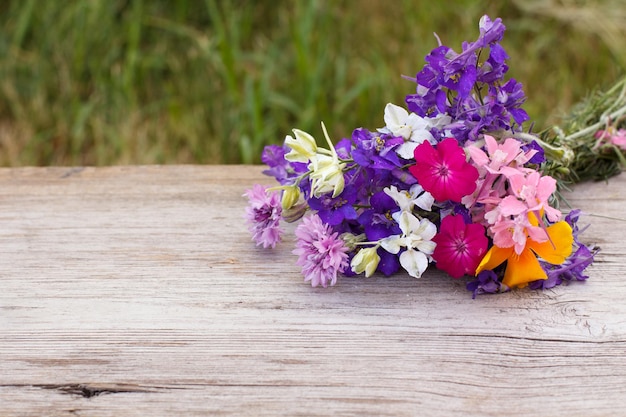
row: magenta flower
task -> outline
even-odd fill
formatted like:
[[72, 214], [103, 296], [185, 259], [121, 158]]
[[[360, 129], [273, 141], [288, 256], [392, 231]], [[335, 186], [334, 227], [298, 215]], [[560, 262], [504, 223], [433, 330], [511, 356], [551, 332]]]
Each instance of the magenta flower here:
[[432, 256], [436, 263], [437, 268], [444, 271], [454, 278], [459, 278], [465, 275], [474, 275], [477, 267], [487, 251], [488, 241], [485, 235], [485, 230], [483, 226], [479, 224], [466, 224], [462, 216], [458, 215], [449, 215], [442, 220], [439, 233], [432, 239], [437, 245]]
[[463, 197], [473, 193], [476, 188], [476, 181], [480, 175], [474, 166], [467, 162], [465, 153], [454, 138], [447, 138], [438, 144], [436, 149], [427, 141], [420, 144], [415, 150], [414, 155], [416, 162], [414, 166], [409, 167], [409, 171], [418, 181], [426, 191], [430, 192], [437, 201], [449, 200], [460, 203]]
[[265, 248], [270, 247], [274, 248], [277, 243], [281, 241], [282, 231], [280, 227], [280, 221], [282, 213], [281, 201], [278, 193], [274, 192], [268, 193], [266, 187], [256, 184], [243, 195], [249, 198], [249, 203], [245, 213], [246, 220], [253, 238], [257, 245], [261, 245]]
[[348, 265], [348, 249], [338, 235], [329, 225], [323, 223], [319, 216], [312, 215], [302, 219], [302, 223], [295, 229], [295, 235], [298, 239], [296, 243], [296, 248], [292, 253], [299, 256], [297, 264], [301, 266], [305, 282], [310, 281], [313, 288], [319, 285], [325, 288], [329, 285], [335, 285], [338, 273], [343, 272]]

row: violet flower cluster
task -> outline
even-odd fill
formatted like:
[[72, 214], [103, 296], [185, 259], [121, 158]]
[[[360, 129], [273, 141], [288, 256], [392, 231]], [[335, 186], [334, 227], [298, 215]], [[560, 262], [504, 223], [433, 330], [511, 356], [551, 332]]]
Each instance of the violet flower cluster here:
[[596, 250], [579, 240], [579, 211], [573, 211], [565, 217], [553, 205], [557, 181], [541, 171], [546, 159], [542, 148], [529, 133], [519, 134], [528, 116], [521, 106], [525, 99], [521, 84], [512, 79], [505, 80], [508, 55], [500, 44], [505, 28], [501, 21], [484, 16], [479, 23], [480, 35], [475, 42], [464, 43], [459, 53], [441, 44], [426, 57], [426, 64], [413, 80], [417, 83], [416, 93], [406, 97], [408, 109], [392, 104], [386, 104], [383, 117], [385, 125], [375, 130], [356, 128], [350, 136], [333, 144], [323, 123], [324, 147], [309, 133], [294, 129], [281, 146], [267, 145], [261, 159], [268, 167], [264, 174], [274, 177], [278, 184], [269, 188], [258, 185], [246, 193], [250, 204], [245, 216], [257, 245], [274, 248], [282, 238], [281, 222], [301, 221], [295, 230], [297, 263], [302, 269], [305, 281], [324, 287], [335, 285], [339, 276], [370, 275], [378, 272], [388, 276], [401, 270], [418, 279], [432, 265], [454, 278], [476, 277], [466, 285], [473, 295], [503, 292], [515, 287], [550, 288], [563, 282], [586, 279], [585, 270], [593, 261]]

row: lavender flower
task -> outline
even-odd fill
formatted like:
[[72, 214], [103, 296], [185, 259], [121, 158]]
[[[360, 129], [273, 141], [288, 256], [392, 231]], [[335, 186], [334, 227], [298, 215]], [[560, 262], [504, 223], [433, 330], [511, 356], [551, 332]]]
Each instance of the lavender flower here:
[[279, 194], [275, 192], [267, 192], [267, 187], [257, 184], [243, 195], [249, 198], [249, 203], [245, 213], [246, 220], [253, 238], [257, 245], [261, 245], [265, 248], [270, 247], [274, 248], [277, 243], [281, 241], [282, 230], [280, 227], [280, 221], [282, 213], [282, 208]]
[[313, 215], [302, 218], [301, 224], [295, 229], [295, 235], [298, 239], [296, 243], [296, 248], [292, 253], [299, 256], [297, 263], [301, 267], [305, 282], [311, 282], [312, 288], [320, 285], [325, 288], [329, 285], [335, 285], [338, 273], [343, 272], [348, 266], [348, 249], [338, 235], [329, 225], [323, 223], [319, 216]]

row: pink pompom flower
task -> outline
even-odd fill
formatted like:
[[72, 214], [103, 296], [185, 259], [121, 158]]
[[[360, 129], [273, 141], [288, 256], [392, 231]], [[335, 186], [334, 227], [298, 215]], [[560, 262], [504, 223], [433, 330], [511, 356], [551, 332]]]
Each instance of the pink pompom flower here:
[[281, 239], [282, 235], [282, 230], [280, 227], [280, 221], [282, 214], [282, 208], [279, 193], [275, 192], [268, 192], [267, 187], [257, 184], [243, 195], [249, 198], [249, 204], [246, 208], [245, 215], [246, 220], [253, 239], [257, 245], [261, 245], [265, 248], [270, 247], [274, 248]]
[[335, 285], [338, 273], [342, 272], [349, 266], [347, 253], [349, 250], [337, 232], [333, 232], [332, 227], [322, 222], [319, 216], [315, 214], [303, 218], [301, 224], [295, 229], [295, 236], [297, 237], [296, 248], [292, 253], [299, 256], [296, 264], [301, 266], [305, 282], [311, 282], [312, 288], [320, 285], [325, 288], [329, 285]]

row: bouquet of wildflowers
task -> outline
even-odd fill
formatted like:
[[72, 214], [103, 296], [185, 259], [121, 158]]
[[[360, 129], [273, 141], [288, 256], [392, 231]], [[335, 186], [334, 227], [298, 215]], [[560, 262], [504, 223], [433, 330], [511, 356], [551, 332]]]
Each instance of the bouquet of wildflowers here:
[[[356, 128], [350, 137], [333, 144], [323, 123], [320, 128], [325, 141], [317, 141], [310, 133], [294, 129], [281, 146], [267, 145], [261, 157], [268, 168], [264, 173], [277, 179], [277, 187], [255, 186], [245, 194], [249, 200], [246, 216], [255, 242], [264, 247], [275, 247], [282, 237], [281, 222], [301, 221], [295, 230], [297, 262], [305, 278], [313, 286], [334, 286], [340, 274], [345, 276], [381, 274], [388, 276], [401, 270], [418, 279], [433, 265], [454, 278], [473, 277], [466, 286], [474, 294], [503, 292], [515, 287], [550, 288], [565, 281], [588, 279], [584, 271], [592, 262], [597, 249], [580, 241], [579, 210], [562, 213], [557, 206], [557, 188], [577, 174], [574, 163], [580, 143], [567, 138], [562, 128], [556, 136], [538, 136], [522, 130], [522, 124], [530, 118], [521, 107], [525, 99], [521, 84], [513, 79], [506, 80], [508, 54], [500, 44], [505, 30], [502, 21], [484, 16], [479, 23], [480, 35], [476, 41], [463, 43], [461, 53], [441, 44], [426, 56], [424, 68], [415, 76], [416, 92], [406, 97], [406, 108], [388, 103], [383, 111], [384, 127], [374, 130]], [[609, 124], [587, 129], [593, 144], [585, 154], [596, 157], [607, 148], [626, 147], [624, 132]]]

